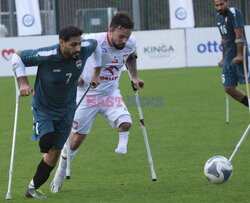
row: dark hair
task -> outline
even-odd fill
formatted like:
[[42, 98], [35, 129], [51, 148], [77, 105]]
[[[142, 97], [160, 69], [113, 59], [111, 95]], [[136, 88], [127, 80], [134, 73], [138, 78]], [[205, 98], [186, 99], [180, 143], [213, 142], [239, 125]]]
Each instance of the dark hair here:
[[71, 36], [72, 37], [77, 37], [82, 35], [83, 31], [80, 29], [74, 26], [70, 25], [68, 26], [67, 26], [61, 29], [59, 33], [59, 39], [61, 39], [65, 41], [65, 42], [69, 40]]
[[134, 23], [129, 14], [129, 13], [122, 11], [117, 12], [113, 17], [110, 25], [111, 30], [112, 29], [114, 29], [120, 26], [123, 28], [128, 29], [132, 29], [132, 31], [134, 27]]

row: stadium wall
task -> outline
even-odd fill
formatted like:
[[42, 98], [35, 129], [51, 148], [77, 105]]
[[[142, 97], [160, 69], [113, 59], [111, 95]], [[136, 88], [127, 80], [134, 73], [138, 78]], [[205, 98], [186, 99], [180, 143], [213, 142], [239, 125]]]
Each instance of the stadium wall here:
[[[219, 33], [216, 27], [211, 27], [207, 28], [201, 28], [179, 29], [164, 30], [142, 31], [135, 31], [133, 34], [137, 41], [138, 63], [138, 69], [152, 69], [167, 68], [190, 67], [217, 66], [218, 61], [221, 59], [221, 50], [222, 50]], [[46, 36], [19, 37], [7, 38], [0, 38], [0, 42], [1, 46], [0, 51], [0, 76], [11, 76], [12, 72], [10, 62], [11, 55], [18, 50], [29, 49], [33, 49], [58, 43], [58, 35], [48, 35]], [[36, 67], [26, 69], [28, 75], [33, 75], [36, 71]], [[250, 26], [245, 26], [246, 30], [246, 35], [250, 36]], [[250, 37], [248, 42], [250, 48]]]

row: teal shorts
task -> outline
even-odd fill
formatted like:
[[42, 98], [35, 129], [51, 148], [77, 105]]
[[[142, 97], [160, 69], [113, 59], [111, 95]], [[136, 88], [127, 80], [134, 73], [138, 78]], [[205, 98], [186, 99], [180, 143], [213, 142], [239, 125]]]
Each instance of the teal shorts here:
[[[239, 82], [241, 84], [245, 84], [245, 77], [244, 72], [243, 63], [239, 64], [235, 64], [234, 65], [233, 60], [225, 60], [223, 64], [222, 73], [222, 80], [224, 87], [229, 86], [237, 86]], [[248, 70], [248, 59], [247, 61], [247, 72]], [[250, 77], [248, 77], [248, 81], [250, 81]]]
[[43, 135], [50, 133], [52, 134], [50, 135], [55, 137], [51, 138], [53, 141], [53, 146], [57, 148], [58, 149], [62, 149], [70, 133], [72, 125], [74, 114], [74, 112], [70, 112], [61, 116], [57, 116], [53, 115], [47, 113], [34, 108], [32, 109], [33, 115], [33, 134], [31, 138], [32, 141], [36, 141], [40, 139]]

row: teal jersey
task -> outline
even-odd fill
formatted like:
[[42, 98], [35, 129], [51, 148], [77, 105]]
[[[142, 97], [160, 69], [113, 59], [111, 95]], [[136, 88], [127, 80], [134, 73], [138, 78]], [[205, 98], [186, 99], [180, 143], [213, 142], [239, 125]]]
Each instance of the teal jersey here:
[[66, 60], [61, 57], [59, 49], [59, 43], [53, 46], [41, 48], [34, 50], [25, 50], [21, 52], [21, 58], [25, 66], [38, 66], [35, 84], [34, 88], [35, 94], [32, 99], [31, 103], [33, 107], [40, 110], [53, 115], [64, 115], [70, 111], [74, 111], [76, 107], [76, 91], [78, 79], [82, 72], [87, 59], [92, 53], [95, 49], [95, 41], [91, 39], [89, 40], [83, 40], [81, 45], [81, 49], [77, 59], [68, 59]]
[[[234, 29], [241, 27], [243, 27], [244, 32], [244, 36], [246, 45], [247, 45], [247, 42], [245, 34], [244, 25], [244, 21], [243, 16], [240, 10], [236, 8], [232, 7], [230, 7], [227, 15], [225, 16], [221, 15], [218, 13], [217, 12], [216, 19], [216, 23], [221, 35], [224, 40], [225, 52], [225, 58], [226, 60], [230, 60], [237, 56], [237, 49], [235, 41], [235, 34]], [[248, 54], [248, 49], [247, 52]]]

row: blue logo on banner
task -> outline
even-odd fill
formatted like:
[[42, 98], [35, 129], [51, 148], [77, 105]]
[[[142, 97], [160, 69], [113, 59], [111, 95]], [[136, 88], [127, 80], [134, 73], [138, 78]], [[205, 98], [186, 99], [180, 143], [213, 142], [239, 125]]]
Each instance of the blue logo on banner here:
[[30, 14], [27, 14], [23, 16], [22, 21], [23, 25], [27, 27], [31, 27], [34, 23], [35, 21], [34, 17]]
[[209, 41], [206, 43], [201, 43], [197, 45], [197, 51], [202, 54], [207, 52], [211, 53], [222, 52], [222, 46], [221, 44], [216, 42], [217, 41]]
[[183, 20], [187, 18], [187, 12], [185, 8], [181, 7], [177, 9], [176, 8], [175, 14], [176, 18], [180, 20]]

